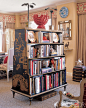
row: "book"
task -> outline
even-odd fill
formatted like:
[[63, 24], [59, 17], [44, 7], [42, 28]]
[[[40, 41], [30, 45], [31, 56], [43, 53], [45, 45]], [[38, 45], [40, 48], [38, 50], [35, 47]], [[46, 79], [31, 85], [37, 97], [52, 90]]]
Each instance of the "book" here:
[[62, 84], [62, 71], [60, 71], [60, 87]]
[[35, 32], [36, 40], [37, 43], [41, 43], [41, 41], [40, 34], [42, 33], [38, 32]]
[[40, 77], [36, 76], [38, 77], [35, 77], [35, 92], [36, 94], [40, 93]]

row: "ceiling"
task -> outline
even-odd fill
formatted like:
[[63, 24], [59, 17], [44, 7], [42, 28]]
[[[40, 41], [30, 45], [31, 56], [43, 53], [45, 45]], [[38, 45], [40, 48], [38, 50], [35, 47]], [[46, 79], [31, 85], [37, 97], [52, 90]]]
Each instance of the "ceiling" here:
[[58, 5], [63, 4], [70, 2], [76, 2], [74, 1], [79, 2], [86, 2], [86, 0], [0, 0], [0, 12], [6, 13], [13, 12], [23, 12], [28, 10], [27, 7], [28, 6], [20, 6], [24, 3], [30, 3], [28, 4], [34, 3], [37, 5], [33, 7], [35, 8], [29, 10], [31, 11], [32, 10], [36, 10], [41, 8], [45, 8], [50, 6], [54, 6], [54, 7]]

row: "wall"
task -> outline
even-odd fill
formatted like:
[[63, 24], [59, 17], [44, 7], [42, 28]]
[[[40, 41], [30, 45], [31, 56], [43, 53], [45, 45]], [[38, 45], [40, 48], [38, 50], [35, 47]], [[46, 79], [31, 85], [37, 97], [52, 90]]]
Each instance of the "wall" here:
[[[58, 26], [58, 21], [72, 20], [72, 40], [68, 40], [64, 40], [64, 44], [68, 42], [69, 41], [69, 48], [74, 50], [70, 51], [65, 52], [66, 56], [66, 66], [67, 72], [71, 72], [72, 73], [73, 72], [73, 68], [75, 64], [75, 60], [76, 46], [76, 39], [77, 25], [77, 17], [78, 19], [77, 14], [77, 4], [73, 2], [71, 3], [69, 3], [57, 6], [57, 24]], [[61, 18], [59, 14], [60, 9], [64, 6], [67, 7], [69, 11], [69, 13], [67, 17], [65, 18]]]

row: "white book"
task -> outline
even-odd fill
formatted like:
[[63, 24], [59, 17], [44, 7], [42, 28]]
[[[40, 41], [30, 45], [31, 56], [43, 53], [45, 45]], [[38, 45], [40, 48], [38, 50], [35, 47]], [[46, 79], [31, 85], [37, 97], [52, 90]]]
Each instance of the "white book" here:
[[62, 49], [61, 51], [62, 45], [60, 45], [60, 56], [62, 52], [61, 53]]
[[40, 48], [41, 52], [39, 53], [41, 53], [41, 57], [44, 57], [44, 45], [41, 45], [41, 50]]
[[40, 91], [39, 81], [39, 77], [36, 77], [35, 80], [35, 89], [36, 93], [39, 93]]
[[65, 69], [65, 57], [63, 57], [63, 69]]

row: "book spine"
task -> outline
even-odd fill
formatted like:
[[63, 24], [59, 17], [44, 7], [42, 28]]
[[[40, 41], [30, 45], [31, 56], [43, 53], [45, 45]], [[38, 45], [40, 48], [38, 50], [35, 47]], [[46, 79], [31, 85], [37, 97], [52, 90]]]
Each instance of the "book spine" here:
[[43, 80], [44, 82], [43, 77], [42, 75], [42, 91], [44, 91], [44, 90], [43, 87], [44, 89], [43, 82], [44, 84]]
[[57, 88], [58, 86], [58, 72], [57, 74]]
[[55, 73], [54, 75], [54, 89], [55, 87]]
[[30, 95], [32, 95], [32, 78], [30, 78]]
[[39, 92], [39, 77], [36, 77], [35, 80], [35, 90], [38, 95]]
[[62, 71], [60, 71], [60, 85], [62, 85]]
[[46, 91], [47, 89], [47, 75], [45, 75], [46, 85]]
[[53, 87], [53, 74], [51, 74], [52, 78], [52, 89]]
[[49, 75], [47, 75], [47, 90], [49, 90]]

